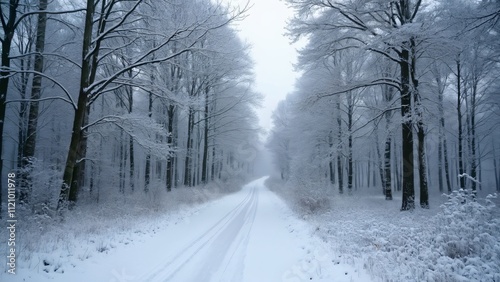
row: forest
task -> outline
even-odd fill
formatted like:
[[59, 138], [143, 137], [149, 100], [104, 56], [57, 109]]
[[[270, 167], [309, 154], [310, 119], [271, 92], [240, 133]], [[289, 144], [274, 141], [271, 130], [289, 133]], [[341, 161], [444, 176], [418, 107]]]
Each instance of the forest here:
[[392, 200], [394, 192], [402, 192], [401, 210], [414, 210], [416, 200], [422, 208], [429, 208], [429, 190], [449, 193], [456, 189], [500, 191], [500, 147], [498, 141], [500, 102], [498, 77], [499, 73], [499, 1], [358, 1], [288, 0], [289, 5], [295, 9], [295, 16], [289, 24], [288, 34], [292, 40], [307, 39], [307, 45], [300, 52], [297, 67], [301, 72], [295, 91], [280, 103], [273, 116], [274, 125], [268, 145], [274, 155], [282, 179], [316, 184], [316, 186], [335, 185], [339, 193], [351, 193], [361, 187], [378, 187], [387, 200]]
[[[71, 208], [82, 199], [87, 203], [138, 193], [147, 193], [152, 189], [170, 189], [181, 186], [191, 187], [211, 182], [215, 179], [227, 179], [251, 169], [247, 151], [258, 139], [257, 117], [254, 110], [260, 102], [260, 95], [253, 90], [252, 62], [248, 54], [248, 46], [242, 42], [231, 25], [242, 19], [249, 6], [233, 7], [208, 1], [145, 1], [103, 0], [89, 1], [39, 0], [27, 1], [1, 1], [1, 20], [2, 66], [0, 78], [0, 118], [2, 174], [16, 173], [18, 181], [18, 202], [36, 213]], [[2, 193], [8, 189], [3, 181]]]
[[[500, 281], [500, 141], [500, 0], [0, 0], [0, 177], [0, 280], [12, 281], [308, 281], [492, 281]], [[280, 74], [265, 68], [291, 53], [273, 46], [278, 36], [264, 30], [270, 21], [263, 21], [260, 39], [266, 43], [267, 61], [258, 60], [248, 33], [243, 24], [250, 17], [261, 18], [264, 5], [292, 48], [297, 48], [297, 58], [286, 58]], [[262, 128], [264, 100], [284, 96], [272, 113], [272, 128]], [[297, 75], [292, 91], [279, 89], [292, 67]], [[291, 13], [287, 22], [278, 22], [277, 12]]]

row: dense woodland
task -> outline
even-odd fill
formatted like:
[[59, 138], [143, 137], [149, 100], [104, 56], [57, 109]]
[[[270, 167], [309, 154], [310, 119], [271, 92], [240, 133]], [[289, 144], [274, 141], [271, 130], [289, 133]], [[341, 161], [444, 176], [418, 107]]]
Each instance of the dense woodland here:
[[[62, 210], [75, 204], [80, 197], [97, 204], [101, 198], [136, 193], [147, 193], [152, 187], [170, 190], [175, 187], [193, 186], [231, 177], [237, 172], [249, 172], [252, 167], [246, 148], [258, 142], [257, 118], [253, 108], [259, 104], [259, 94], [252, 90], [252, 65], [246, 44], [242, 43], [232, 25], [243, 18], [249, 7], [230, 8], [218, 2], [195, 0], [181, 1], [121, 0], [70, 1], [60, 0], [1, 1], [1, 59], [0, 88], [1, 176], [14, 171], [18, 178], [18, 200], [32, 209]], [[302, 73], [292, 94], [276, 108], [269, 144], [282, 178], [335, 185], [340, 193], [350, 193], [360, 187], [377, 186], [389, 201], [394, 191], [402, 191], [402, 210], [413, 210], [417, 190], [421, 207], [428, 208], [430, 188], [445, 192], [460, 188], [500, 190], [500, 147], [497, 142], [499, 125], [499, 1], [420, 0], [366, 1], [286, 0], [296, 12], [289, 24], [288, 33], [292, 41], [306, 39], [307, 45], [301, 51], [297, 67]]]
[[[225, 0], [0, 0], [0, 157], [0, 253], [0, 264], [10, 267], [0, 273], [16, 281], [177, 281], [200, 280], [241, 281], [320, 281], [346, 280], [417, 281], [500, 281], [500, 224], [497, 194], [500, 187], [500, 0], [283, 0], [294, 13], [284, 35], [301, 47], [295, 69], [300, 73], [293, 91], [278, 105], [272, 117], [274, 126], [268, 133], [265, 150], [256, 111], [262, 96], [254, 90], [253, 63], [249, 54], [250, 46], [239, 39], [237, 26], [252, 10], [252, 2], [272, 7], [274, 2]], [[253, 170], [271, 154], [279, 177], [264, 177], [243, 186], [253, 174]], [[4, 220], [13, 216], [11, 201], [15, 201], [15, 221]], [[266, 32], [263, 37], [270, 47], [273, 39]]]
[[[253, 77], [248, 48], [238, 37], [232, 25], [242, 19], [248, 7], [230, 8], [218, 2], [195, 0], [158, 1], [154, 0], [104, 0], [82, 1], [50, 0], [2, 0], [0, 6], [2, 55], [0, 79], [0, 134], [1, 176], [16, 172], [19, 203], [35, 212], [62, 210], [79, 203], [79, 198], [98, 205], [100, 200], [138, 193], [146, 194], [153, 189], [171, 189], [182, 186], [193, 186], [226, 179], [251, 169], [247, 147], [258, 140], [257, 119], [253, 109], [259, 104], [260, 96], [252, 90]], [[8, 189], [2, 180], [2, 194]]]
[[401, 211], [415, 209], [416, 193], [421, 208], [429, 208], [429, 191], [450, 192], [457, 189], [500, 191], [500, 103], [499, 65], [500, 51], [500, 1], [477, 1], [448, 0], [432, 1], [413, 0], [377, 1], [286, 0], [296, 13], [288, 28], [288, 34], [292, 40], [306, 39], [307, 45], [301, 50], [297, 67], [301, 72], [295, 91], [280, 103], [273, 116], [274, 126], [268, 145], [272, 151], [282, 179], [316, 184], [320, 187], [330, 184], [338, 189], [339, 193], [351, 193], [360, 187], [377, 187], [387, 200], [391, 200], [394, 191], [402, 191]]

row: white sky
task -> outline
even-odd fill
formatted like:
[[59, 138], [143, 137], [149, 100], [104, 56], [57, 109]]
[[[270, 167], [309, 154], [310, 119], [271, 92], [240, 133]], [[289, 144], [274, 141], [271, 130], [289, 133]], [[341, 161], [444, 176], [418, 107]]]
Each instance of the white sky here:
[[[285, 34], [286, 21], [293, 16], [293, 10], [287, 7], [283, 0], [250, 0], [251, 8], [246, 19], [237, 24], [236, 28], [239, 30], [240, 36], [243, 40], [251, 44], [252, 48], [250, 53], [255, 63], [254, 70], [256, 79], [255, 90], [264, 96], [263, 108], [257, 110], [260, 120], [260, 126], [266, 130], [270, 129], [272, 125], [271, 116], [279, 101], [284, 99], [288, 93], [292, 91], [297, 75], [294, 71], [293, 65], [296, 60], [297, 54], [296, 49], [299, 47], [291, 45], [290, 40]], [[227, 0], [234, 5], [243, 5], [248, 0]]]

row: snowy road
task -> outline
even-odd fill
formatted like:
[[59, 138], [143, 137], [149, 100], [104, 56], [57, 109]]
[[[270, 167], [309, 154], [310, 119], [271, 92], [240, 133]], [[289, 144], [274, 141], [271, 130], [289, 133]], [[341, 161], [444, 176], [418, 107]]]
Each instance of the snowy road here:
[[263, 186], [264, 177], [247, 185], [239, 193], [225, 197], [212, 206], [192, 217], [181, 226], [177, 226], [171, 230], [171, 234], [178, 234], [179, 238], [173, 239], [175, 243], [163, 260], [137, 278], [137, 281], [281, 281], [287, 269], [300, 260], [302, 251], [297, 237], [287, 230], [287, 224], [280, 216], [280, 200]]
[[331, 255], [326, 255], [323, 244], [310, 236], [308, 224], [296, 218], [283, 201], [264, 186], [265, 177], [245, 185], [240, 191], [194, 209], [190, 214], [177, 221], [173, 221], [159, 231], [144, 234], [131, 240], [131, 244], [124, 245], [119, 244], [108, 251], [90, 256], [69, 267], [64, 267], [64, 273], [46, 273], [37, 269], [44, 269], [38, 265], [29, 271], [20, 270], [17, 275], [8, 277], [10, 281], [88, 281], [121, 282], [150, 281], [191, 282], [225, 281], [232, 282], [266, 282], [331, 281], [334, 276], [336, 281], [370, 281], [359, 267], [355, 269], [348, 265], [333, 261]]

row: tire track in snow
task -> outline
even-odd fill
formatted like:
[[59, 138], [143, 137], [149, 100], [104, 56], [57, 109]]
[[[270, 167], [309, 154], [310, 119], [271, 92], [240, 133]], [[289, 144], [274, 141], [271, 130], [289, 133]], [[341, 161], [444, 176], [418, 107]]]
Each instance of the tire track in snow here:
[[[213, 244], [210, 252], [209, 257], [213, 257], [213, 255], [221, 253], [221, 245], [226, 243], [227, 247], [224, 251], [225, 255], [220, 257], [224, 259], [218, 262], [218, 266], [213, 268], [219, 270], [212, 274], [211, 281], [229, 282], [242, 281], [243, 273], [244, 261], [251, 230], [256, 216], [258, 203], [258, 193], [255, 188], [253, 188], [254, 192], [249, 208], [245, 211], [241, 211], [239, 216], [232, 221], [233, 227], [226, 229], [226, 233], [231, 234], [231, 236], [218, 237], [218, 244]], [[192, 281], [204, 281], [203, 276], [210, 272], [210, 269], [215, 265], [206, 263], [204, 269], [198, 272], [198, 277]], [[227, 242], [232, 242], [232, 244], [228, 244]]]
[[[180, 250], [177, 254], [164, 260], [146, 273], [137, 279], [140, 281], [152, 281], [156, 282], [165, 281], [171, 281], [182, 269], [200, 253], [204, 253], [205, 259], [201, 270], [197, 264], [197, 273], [192, 274], [196, 277], [190, 281], [207, 281], [207, 275], [219, 276], [218, 281], [233, 281], [233, 276], [238, 275], [242, 275], [243, 269], [243, 259], [251, 228], [256, 213], [258, 200], [257, 189], [253, 187], [241, 202], [207, 230]], [[236, 263], [235, 269], [238, 269], [237, 273], [227, 273], [230, 265]], [[224, 278], [229, 275], [229, 278]]]

